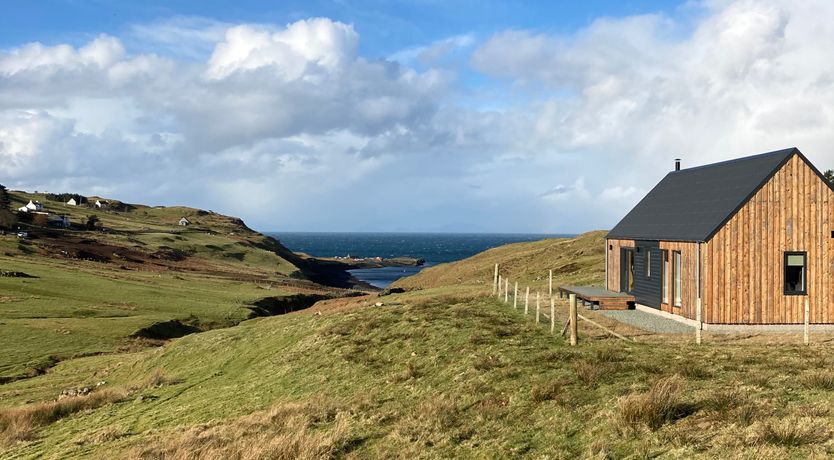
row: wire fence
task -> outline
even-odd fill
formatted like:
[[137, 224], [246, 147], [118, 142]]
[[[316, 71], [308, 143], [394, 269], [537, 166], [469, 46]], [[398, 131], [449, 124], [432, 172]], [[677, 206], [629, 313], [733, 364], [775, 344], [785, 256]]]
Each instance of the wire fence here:
[[[555, 287], [559, 292], [558, 296], [554, 295], [553, 270], [548, 271], [547, 278], [546, 291], [540, 287], [532, 291], [529, 285], [520, 286], [518, 281], [511, 282], [509, 278], [505, 277], [500, 273], [499, 264], [495, 264], [492, 295], [506, 304], [512, 303], [512, 308], [516, 310], [522, 308], [525, 316], [534, 314], [536, 324], [541, 324], [544, 317], [549, 323], [551, 334], [556, 334], [558, 325], [562, 324], [559, 334], [564, 337], [569, 331], [571, 345], [575, 345], [579, 342], [578, 329], [578, 324], [580, 320], [608, 335], [633, 343], [635, 339], [625, 336], [577, 312], [577, 296], [571, 292], [567, 299], [563, 298], [562, 290], [559, 286]], [[803, 344], [810, 345], [809, 301], [806, 297], [804, 307]], [[701, 308], [697, 308], [698, 316], [695, 322], [700, 325], [695, 327], [694, 342], [699, 345], [703, 342], [703, 327], [700, 316]], [[536, 308], [534, 312], [530, 312], [532, 308]]]

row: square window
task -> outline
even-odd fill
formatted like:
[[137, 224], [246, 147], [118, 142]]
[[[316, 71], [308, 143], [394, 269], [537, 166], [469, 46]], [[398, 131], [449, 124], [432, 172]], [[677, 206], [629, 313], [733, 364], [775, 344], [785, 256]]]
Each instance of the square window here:
[[784, 259], [784, 295], [805, 295], [807, 282], [807, 254], [804, 252], [786, 252]]

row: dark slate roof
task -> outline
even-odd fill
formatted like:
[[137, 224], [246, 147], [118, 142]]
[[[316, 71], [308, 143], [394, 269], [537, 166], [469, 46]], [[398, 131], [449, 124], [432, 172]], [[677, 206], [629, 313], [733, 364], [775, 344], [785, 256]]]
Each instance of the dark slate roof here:
[[795, 153], [799, 155], [819, 174], [796, 147], [743, 158], [670, 172], [610, 231], [607, 238], [677, 241], [708, 241]]

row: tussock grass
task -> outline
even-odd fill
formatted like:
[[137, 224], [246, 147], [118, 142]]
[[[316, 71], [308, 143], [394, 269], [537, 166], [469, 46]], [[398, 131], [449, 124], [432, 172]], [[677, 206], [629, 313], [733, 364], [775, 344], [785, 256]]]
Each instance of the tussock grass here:
[[533, 384], [531, 388], [531, 398], [533, 401], [538, 403], [556, 399], [563, 391], [561, 382], [552, 381], [541, 383]]
[[684, 379], [677, 374], [659, 379], [648, 392], [628, 395], [620, 398], [618, 402], [620, 418], [626, 426], [646, 425], [653, 432], [665, 424], [686, 416], [692, 411], [692, 407], [682, 401]]
[[399, 373], [394, 374], [390, 380], [394, 383], [400, 383], [405, 382], [411, 380], [415, 380], [421, 377], [423, 373], [419, 366], [412, 362], [407, 362], [405, 370]]
[[813, 371], [800, 375], [800, 382], [807, 388], [812, 389], [829, 390], [834, 390], [834, 372], [826, 370], [821, 370], [817, 371]]
[[427, 399], [399, 421], [394, 429], [396, 436], [415, 446], [430, 447], [454, 444], [470, 438], [473, 434], [473, 426], [469, 422], [464, 405], [455, 397], [448, 395], [439, 395]]
[[149, 388], [157, 388], [168, 385], [180, 383], [180, 379], [166, 375], [160, 368], [156, 368], [142, 381], [138, 384], [131, 386], [129, 390], [134, 391]]
[[85, 396], [70, 397], [54, 401], [41, 402], [21, 407], [4, 409], [0, 410], [0, 444], [8, 445], [20, 441], [33, 439], [38, 428], [42, 427], [75, 413], [122, 401], [128, 397], [129, 393], [125, 390], [113, 389], [106, 389], [93, 392]]
[[830, 431], [825, 424], [820, 424], [818, 420], [790, 418], [781, 420], [770, 420], [760, 425], [756, 432], [756, 442], [786, 447], [797, 447], [809, 444], [815, 444], [827, 441], [830, 435]]
[[598, 363], [593, 361], [578, 361], [573, 363], [573, 370], [578, 380], [585, 386], [590, 388], [595, 387], [600, 379], [610, 370], [606, 366], [602, 366]]
[[602, 363], [616, 363], [625, 361], [627, 358], [627, 353], [621, 349], [617, 348], [609, 347], [605, 347], [607, 348], [602, 348], [595, 351], [594, 356], [596, 361]]
[[298, 459], [302, 460], [332, 458], [348, 451], [363, 440], [349, 435], [352, 422], [349, 413], [323, 399], [305, 403], [287, 403], [278, 405], [268, 410], [254, 413], [222, 424], [197, 426], [156, 440], [143, 446], [136, 446], [126, 454], [126, 458], [179, 460], [204, 459]]
[[473, 368], [479, 371], [488, 371], [496, 368], [500, 368], [506, 366], [506, 363], [501, 360], [500, 356], [494, 355], [482, 355], [475, 360], [473, 364]]
[[700, 405], [704, 409], [726, 414], [746, 402], [746, 397], [739, 389], [717, 389], [710, 394]]

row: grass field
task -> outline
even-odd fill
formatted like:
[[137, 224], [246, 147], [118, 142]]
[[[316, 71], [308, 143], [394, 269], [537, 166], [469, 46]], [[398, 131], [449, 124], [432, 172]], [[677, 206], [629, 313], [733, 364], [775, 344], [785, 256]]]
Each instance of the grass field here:
[[[22, 272], [28, 277], [0, 277], [0, 349], [4, 350], [0, 364], [0, 382], [40, 374], [62, 359], [147, 346], [155, 343], [131, 337], [144, 328], [175, 320], [201, 330], [235, 325], [253, 314], [249, 306], [260, 299], [302, 292], [328, 293], [334, 290], [298, 279], [297, 257], [273, 240], [249, 229], [238, 219], [189, 208], [167, 208], [133, 205], [126, 211], [96, 210], [49, 201], [42, 195], [13, 192], [12, 197], [17, 206], [34, 199], [41, 201], [50, 213], [70, 215], [73, 222], [85, 222], [87, 215], [95, 214], [108, 232], [28, 228], [32, 239], [22, 240], [12, 234], [0, 235], [0, 271]], [[188, 216], [193, 224], [186, 229], [175, 225], [181, 216]]]
[[[806, 347], [767, 337], [708, 337], [706, 345], [695, 347], [691, 339], [671, 336], [643, 337], [636, 343], [622, 342], [583, 325], [579, 347], [570, 347], [518, 311], [485, 296], [496, 257], [523, 281], [544, 286], [540, 268], [587, 256], [576, 271], [559, 273], [556, 280], [599, 279], [602, 268], [594, 252], [598, 233], [571, 240], [559, 240], [499, 249], [466, 261], [437, 268], [399, 284], [419, 283], [422, 289], [389, 296], [332, 300], [304, 312], [246, 321], [235, 327], [189, 335], [158, 348], [65, 360], [44, 375], [0, 385], [0, 458], [130, 457], [135, 458], [509, 457], [594, 458], [700, 457], [711, 458], [821, 458], [834, 454], [833, 435], [834, 363], [830, 341]], [[93, 385], [101, 380], [107, 382], [88, 396], [54, 401], [62, 389]], [[499, 256], [527, 253], [514, 261]]]

